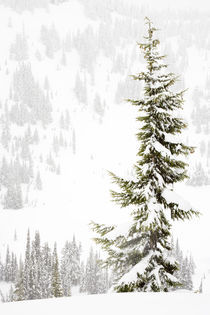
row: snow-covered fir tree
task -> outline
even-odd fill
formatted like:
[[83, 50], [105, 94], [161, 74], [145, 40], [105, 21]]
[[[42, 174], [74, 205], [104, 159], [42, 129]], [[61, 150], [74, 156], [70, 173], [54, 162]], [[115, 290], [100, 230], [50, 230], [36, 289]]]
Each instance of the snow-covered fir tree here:
[[175, 258], [175, 259], [178, 263], [178, 270], [176, 270], [174, 274], [177, 279], [179, 280], [180, 284], [181, 285], [177, 287], [181, 289], [191, 290], [193, 289], [193, 285], [192, 276], [194, 274], [195, 266], [195, 264], [191, 254], [189, 258], [187, 257], [189, 256], [184, 256], [182, 251], [180, 247], [178, 239], [177, 240], [175, 246], [174, 243], [173, 238], [172, 236], [171, 245], [171, 249], [172, 250], [168, 251], [168, 256], [171, 258]]
[[33, 280], [33, 299], [40, 299], [42, 296], [42, 292], [41, 273], [42, 264], [41, 259], [41, 252], [40, 235], [38, 231], [36, 231], [34, 241], [32, 242], [31, 259], [32, 264], [31, 268]]
[[25, 300], [25, 296], [24, 279], [24, 268], [22, 260], [20, 260], [18, 273], [17, 275], [17, 279], [15, 285], [15, 289], [13, 295], [13, 300], [18, 301], [20, 301]]
[[74, 235], [72, 242], [67, 241], [62, 251], [61, 266], [61, 278], [64, 296], [70, 296], [71, 294], [71, 290], [72, 286], [76, 286], [80, 284], [81, 276], [80, 259], [81, 249], [81, 245], [77, 245]]
[[26, 240], [26, 245], [24, 262], [20, 256], [18, 264], [16, 255], [7, 248], [4, 262], [0, 258], [0, 281], [4, 281], [11, 284], [11, 289], [9, 293], [5, 295], [1, 292], [2, 301], [7, 302], [40, 299], [63, 296], [71, 296], [73, 287], [77, 287], [81, 293], [94, 294], [106, 293], [110, 286], [109, 269], [101, 269], [99, 254], [91, 249], [88, 257], [85, 263], [80, 261], [81, 251], [81, 243], [77, 243], [74, 235], [72, 241], [66, 241], [65, 245], [62, 250], [62, 255], [59, 260], [56, 243], [53, 253], [48, 243], [41, 244], [39, 231], [35, 231], [35, 236], [32, 241], [30, 235], [30, 230], [28, 230]]
[[9, 247], [7, 247], [6, 255], [5, 268], [4, 267], [5, 274], [4, 279], [5, 281], [9, 281], [10, 280], [11, 268], [11, 259]]
[[96, 281], [95, 266], [95, 262], [93, 248], [91, 248], [90, 251], [89, 256], [87, 260], [86, 268], [85, 273], [85, 291], [89, 294], [96, 294]]
[[52, 259], [51, 250], [48, 244], [46, 242], [42, 248], [41, 257], [41, 272], [40, 279], [42, 291], [41, 297], [44, 298], [48, 298], [52, 296], [51, 293], [51, 286], [52, 268]]
[[36, 189], [38, 190], [42, 190], [42, 182], [40, 172], [38, 171], [36, 178]]
[[178, 263], [173, 259], [168, 259], [167, 252], [170, 248], [171, 225], [174, 220], [181, 220], [190, 219], [193, 215], [198, 213], [189, 207], [182, 207], [173, 192], [173, 184], [187, 179], [186, 164], [182, 157], [193, 152], [193, 148], [183, 144], [178, 136], [187, 125], [179, 116], [177, 112], [183, 107], [183, 91], [175, 93], [172, 88], [177, 79], [174, 74], [166, 72], [167, 65], [163, 61], [165, 56], [160, 55], [158, 47], [160, 42], [155, 36], [156, 29], [147, 17], [146, 24], [148, 28], [144, 43], [138, 44], [144, 55], [146, 62], [146, 69], [133, 77], [136, 81], [144, 81], [144, 96], [138, 100], [127, 100], [133, 105], [137, 107], [139, 113], [137, 120], [141, 126], [136, 138], [140, 143], [138, 154], [139, 158], [135, 166], [135, 177], [131, 179], [126, 179], [119, 177], [112, 173], [111, 174], [114, 183], [119, 186], [119, 191], [112, 191], [113, 200], [123, 207], [131, 209], [131, 221], [125, 232], [121, 232], [114, 226], [109, 226], [93, 223], [93, 229], [100, 235], [95, 239], [109, 255], [103, 265], [113, 266], [116, 276], [114, 290], [118, 292], [139, 291], [167, 291], [179, 285], [179, 280], [173, 275], [178, 268]]
[[91, 247], [88, 258], [87, 259], [85, 270], [83, 270], [81, 281], [80, 290], [80, 292], [85, 292], [89, 294], [99, 294], [106, 293], [109, 287], [109, 278], [108, 271], [107, 269], [103, 270], [101, 267], [99, 254], [98, 253], [94, 253], [93, 248]]
[[25, 255], [25, 259], [23, 275], [24, 279], [23, 278], [24, 286], [24, 299], [31, 299], [32, 295], [31, 294], [31, 289], [30, 285], [31, 283], [30, 279], [31, 261], [31, 249], [30, 236], [30, 232], [28, 229], [27, 236], [26, 246]]
[[189, 262], [188, 257], [186, 257], [183, 262], [182, 269], [182, 286], [184, 289], [191, 290], [193, 289], [192, 275], [189, 267]]
[[51, 288], [51, 292], [53, 297], [61, 297], [63, 296], [63, 292], [61, 284], [60, 274], [59, 267], [59, 262], [57, 252], [57, 246], [55, 242], [53, 254], [52, 269], [52, 277]]

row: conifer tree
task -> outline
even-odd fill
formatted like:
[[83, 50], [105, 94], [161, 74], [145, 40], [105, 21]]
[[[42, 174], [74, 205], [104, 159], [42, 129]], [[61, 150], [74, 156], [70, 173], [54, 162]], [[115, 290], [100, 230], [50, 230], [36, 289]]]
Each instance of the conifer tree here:
[[53, 257], [52, 271], [52, 275], [51, 292], [53, 297], [62, 297], [63, 295], [61, 283], [59, 268], [59, 264], [57, 252], [57, 247], [56, 242], [54, 246]]
[[64, 296], [70, 296], [71, 294], [71, 288], [72, 286], [76, 286], [80, 284], [81, 277], [80, 258], [81, 249], [81, 245], [78, 246], [75, 239], [75, 235], [72, 242], [66, 241], [64, 248], [62, 249], [61, 270], [61, 277], [63, 292]]
[[70, 242], [66, 241], [65, 246], [62, 250], [61, 269], [61, 279], [63, 291], [64, 296], [69, 296], [71, 295], [72, 277], [71, 278], [72, 274], [71, 269], [72, 269], [71, 262], [72, 264], [71, 246]]
[[4, 280], [7, 282], [9, 282], [11, 277], [11, 256], [10, 251], [8, 245], [7, 247], [6, 256], [5, 266], [4, 270], [5, 269], [4, 273], [5, 272]]
[[81, 276], [80, 263], [81, 248], [81, 244], [77, 245], [75, 237], [75, 234], [71, 243], [71, 249], [72, 253], [70, 261], [71, 261], [71, 266], [70, 270], [71, 274], [71, 281], [73, 286], [75, 286], [79, 284]]
[[145, 42], [137, 44], [143, 52], [146, 63], [146, 69], [138, 74], [131, 77], [135, 80], [144, 82], [144, 96], [138, 100], [127, 100], [133, 105], [137, 107], [139, 114], [137, 118], [140, 128], [137, 138], [140, 143], [137, 162], [134, 167], [135, 175], [131, 180], [120, 177], [110, 173], [115, 184], [119, 187], [119, 191], [111, 191], [113, 200], [123, 208], [131, 209], [131, 221], [126, 231], [120, 233], [115, 226], [108, 226], [92, 223], [93, 229], [100, 235], [95, 239], [109, 255], [103, 264], [112, 266], [116, 275], [114, 290], [118, 292], [139, 291], [167, 291], [179, 285], [179, 281], [174, 277], [174, 273], [178, 268], [178, 263], [168, 258], [167, 253], [170, 248], [171, 225], [174, 220], [184, 220], [199, 214], [190, 207], [183, 208], [174, 196], [173, 185], [187, 178], [186, 163], [183, 158], [195, 149], [184, 144], [177, 137], [187, 125], [177, 113], [182, 108], [184, 91], [174, 92], [172, 88], [177, 79], [175, 75], [166, 71], [167, 66], [164, 62], [164, 57], [159, 52], [158, 47], [160, 43], [155, 36], [156, 29], [147, 17], [146, 22], [148, 30]]
[[31, 261], [31, 251], [30, 236], [30, 232], [28, 228], [27, 237], [26, 248], [25, 253], [25, 257], [24, 270], [23, 275], [24, 291], [24, 295], [25, 299], [30, 299], [31, 297], [30, 283], [30, 279]]
[[42, 292], [41, 273], [42, 264], [41, 257], [41, 250], [40, 239], [40, 235], [38, 231], [36, 231], [34, 241], [32, 242], [31, 257], [31, 269], [30, 271], [31, 275], [32, 285], [30, 289], [32, 290], [32, 295], [33, 299], [38, 299], [42, 297]]
[[39, 298], [40, 298], [37, 293], [37, 279], [36, 260], [35, 247], [35, 243], [36, 242], [32, 241], [31, 248], [31, 255], [30, 260], [31, 258], [31, 264], [29, 272], [29, 291], [30, 293], [28, 297], [29, 300], [33, 300]]
[[11, 302], [15, 301], [15, 298], [13, 286], [11, 284], [10, 288], [7, 300], [9, 301], [7, 302]]
[[20, 301], [25, 300], [25, 294], [24, 281], [24, 277], [23, 272], [24, 274], [24, 269], [23, 264], [21, 259], [20, 259], [18, 275], [17, 274], [17, 279], [15, 285], [15, 289], [13, 295], [13, 299], [16, 301]]
[[80, 286], [80, 290], [78, 290], [82, 293], [86, 291], [86, 279], [85, 268], [84, 263], [82, 260], [80, 268], [81, 270], [81, 275]]
[[1, 260], [1, 255], [0, 258], [0, 281], [3, 281], [4, 279], [4, 266]]
[[45, 243], [42, 249], [42, 256], [41, 263], [42, 261], [41, 268], [41, 281], [42, 294], [42, 298], [50, 298], [51, 296], [51, 286], [52, 262], [52, 258], [51, 251], [49, 247], [48, 243]]
[[85, 275], [85, 291], [89, 294], [96, 294], [96, 285], [95, 262], [93, 248], [91, 247], [88, 259], [87, 260]]
[[42, 190], [42, 182], [40, 172], [38, 171], [36, 178], [36, 189], [38, 190]]
[[188, 258], [186, 257], [183, 262], [182, 271], [182, 282], [183, 280], [182, 284], [183, 284], [182, 288], [189, 290], [192, 290], [193, 288], [192, 275], [190, 270]]

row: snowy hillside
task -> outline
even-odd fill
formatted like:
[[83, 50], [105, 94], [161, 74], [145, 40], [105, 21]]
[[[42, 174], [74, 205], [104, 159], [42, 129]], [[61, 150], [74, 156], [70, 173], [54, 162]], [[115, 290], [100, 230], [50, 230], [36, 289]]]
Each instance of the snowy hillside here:
[[[25, 254], [27, 229], [33, 233], [39, 231], [43, 242], [49, 242], [52, 247], [56, 240], [59, 253], [64, 243], [76, 235], [76, 239], [82, 243], [82, 258], [87, 259], [93, 236], [89, 226], [90, 220], [111, 224], [127, 222], [129, 214], [112, 203], [109, 191], [112, 185], [107, 171], [112, 171], [121, 176], [132, 177], [132, 167], [136, 160], [138, 142], [135, 137], [138, 127], [136, 120], [137, 111], [123, 100], [127, 98], [136, 98], [142, 95], [141, 85], [128, 76], [140, 72], [143, 66], [143, 58], [136, 44], [141, 40], [145, 32], [144, 17], [149, 15], [160, 30], [159, 35], [162, 52], [166, 53], [170, 71], [181, 76], [176, 89], [188, 89], [185, 94], [185, 103], [182, 115], [188, 121], [188, 128], [182, 136], [188, 144], [196, 147], [195, 153], [188, 159], [190, 180], [174, 188], [178, 193], [192, 204], [203, 215], [186, 223], [176, 223], [173, 229], [174, 237], [178, 238], [185, 255], [193, 255], [197, 268], [194, 277], [194, 290], [198, 290], [202, 279], [204, 292], [210, 292], [209, 280], [210, 260], [209, 242], [210, 236], [209, 226], [210, 180], [210, 74], [209, 8], [198, 10], [195, 6], [170, 10], [162, 0], [162, 9], [138, 1], [108, 0], [24, 1], [19, 5], [14, 1], [0, 1], [0, 149], [0, 258], [4, 261], [8, 246], [18, 257]], [[177, 308], [174, 314], [179, 312], [180, 303], [184, 304], [188, 313], [195, 314], [206, 312], [206, 296], [171, 294], [169, 299]], [[16, 313], [27, 314], [28, 307], [35, 313], [44, 308], [51, 308], [56, 312], [61, 306], [69, 310], [77, 304], [77, 297], [67, 300], [34, 302], [35, 308], [29, 303], [18, 303]], [[103, 311], [110, 312], [108, 304], [114, 303], [116, 310], [123, 314], [130, 303], [137, 307], [139, 296], [130, 294], [125, 301], [122, 296], [97, 297], [97, 303], [104, 305]], [[84, 297], [84, 304], [80, 305], [82, 311], [90, 307], [90, 303], [95, 303], [95, 297]], [[159, 302], [154, 294], [155, 304], [150, 307], [160, 307], [166, 313], [162, 294]], [[4, 314], [12, 314], [14, 305], [2, 305], [5, 310]], [[151, 296], [147, 295], [141, 302], [146, 305]], [[0, 289], [4, 290], [5, 283], [0, 284]]]
[[[45, 300], [39, 301], [32, 301], [12, 303], [1, 305], [1, 311], [5, 314], [9, 315], [14, 313], [18, 315], [24, 315], [29, 314], [34, 315], [38, 314], [42, 315], [49, 311], [53, 315], [62, 312], [62, 314], [79, 314], [90, 313], [94, 315], [100, 313], [101, 315], [110, 314], [133, 314], [138, 311], [149, 315], [154, 313], [163, 315], [190, 314], [192, 315], [205, 314], [210, 306], [208, 295], [204, 295], [187, 293], [171, 293], [163, 294], [139, 293], [135, 294], [123, 293], [125, 294], [102, 295], [81, 297], [77, 297]], [[165, 296], [165, 295], [167, 295], [167, 300]]]

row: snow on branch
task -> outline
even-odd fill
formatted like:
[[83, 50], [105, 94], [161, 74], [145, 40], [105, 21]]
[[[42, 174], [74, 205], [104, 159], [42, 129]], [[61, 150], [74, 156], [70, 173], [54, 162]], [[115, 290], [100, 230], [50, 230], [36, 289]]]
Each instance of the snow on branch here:
[[186, 212], [191, 210], [193, 209], [192, 205], [181, 196], [173, 191], [168, 189], [165, 189], [162, 194], [162, 195], [168, 203], [174, 203], [178, 205], [180, 209], [181, 209]]

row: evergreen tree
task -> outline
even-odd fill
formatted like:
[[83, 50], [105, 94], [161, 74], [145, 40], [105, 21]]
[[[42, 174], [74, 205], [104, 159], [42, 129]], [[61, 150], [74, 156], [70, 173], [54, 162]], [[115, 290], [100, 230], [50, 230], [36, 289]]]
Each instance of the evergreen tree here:
[[31, 298], [31, 283], [30, 279], [31, 261], [31, 249], [30, 236], [30, 232], [28, 229], [27, 236], [26, 247], [25, 254], [24, 271], [23, 275], [24, 291], [24, 297], [26, 300]]
[[1, 255], [0, 257], [0, 281], [3, 281], [4, 279], [4, 266], [2, 261], [1, 260]]
[[64, 296], [70, 296], [71, 294], [71, 288], [72, 286], [76, 286], [80, 284], [81, 276], [80, 260], [81, 246], [76, 244], [75, 235], [72, 242], [66, 241], [65, 246], [62, 251], [61, 270], [61, 277]]
[[85, 268], [84, 263], [82, 260], [80, 268], [81, 272], [80, 285], [80, 290], [78, 290], [82, 293], [86, 291], [86, 286], [85, 279], [86, 281], [85, 274]]
[[12, 282], [15, 282], [18, 269], [17, 260], [16, 255], [13, 253], [12, 252], [11, 259], [11, 268], [10, 279], [8, 279]]
[[203, 293], [203, 283], [202, 278], [200, 284], [199, 289], [199, 293]]
[[97, 294], [101, 294], [106, 292], [106, 276], [105, 274], [106, 270], [102, 270], [100, 262], [100, 257], [98, 253], [95, 253], [94, 260], [94, 269], [95, 287], [95, 293]]
[[52, 276], [51, 291], [53, 297], [62, 297], [63, 295], [61, 284], [59, 268], [59, 264], [57, 252], [57, 247], [55, 242], [53, 254], [52, 272]]
[[72, 264], [71, 271], [72, 285], [75, 286], [79, 285], [81, 275], [80, 264], [81, 246], [81, 244], [77, 245], [76, 240], [74, 235], [73, 238], [71, 245], [72, 249], [72, 254], [71, 261], [72, 259], [71, 266]]
[[42, 190], [42, 182], [40, 172], [38, 171], [36, 178], [36, 189], [38, 190]]
[[10, 251], [8, 245], [7, 248], [6, 255], [5, 266], [4, 271], [5, 275], [4, 276], [4, 280], [7, 282], [9, 282], [11, 278], [11, 256]]
[[17, 34], [16, 37], [15, 41], [11, 46], [10, 51], [10, 55], [11, 59], [13, 59], [17, 61], [23, 61], [28, 59], [28, 46], [26, 38], [24, 33], [22, 34]]
[[25, 296], [24, 279], [24, 267], [22, 261], [23, 260], [20, 260], [19, 267], [18, 275], [17, 276], [17, 280], [15, 286], [15, 288], [13, 296], [15, 296], [12, 298], [16, 301], [20, 301], [25, 300]]
[[100, 117], [102, 118], [104, 114], [104, 108], [99, 95], [97, 93], [94, 100], [93, 108], [94, 106], [94, 110], [99, 116]]
[[42, 298], [49, 298], [52, 296], [51, 293], [51, 285], [52, 267], [52, 258], [51, 251], [48, 244], [46, 243], [45, 243], [42, 249], [42, 256], [41, 275], [41, 282], [42, 294]]
[[140, 146], [138, 152], [139, 159], [135, 166], [135, 176], [131, 181], [111, 174], [113, 182], [119, 186], [119, 192], [112, 191], [113, 200], [122, 206], [132, 208], [130, 225], [125, 232], [118, 234], [116, 226], [108, 226], [92, 223], [93, 229], [100, 235], [95, 240], [107, 251], [108, 257], [104, 264], [113, 266], [116, 276], [114, 288], [116, 292], [139, 291], [166, 291], [180, 284], [173, 274], [178, 269], [178, 263], [168, 259], [167, 252], [170, 248], [171, 225], [174, 220], [182, 220], [189, 219], [198, 212], [191, 209], [183, 209], [176, 200], [173, 193], [173, 184], [182, 181], [187, 177], [186, 168], [187, 164], [180, 157], [193, 152], [193, 148], [183, 144], [176, 137], [187, 124], [175, 113], [182, 108], [183, 100], [183, 92], [173, 92], [172, 88], [176, 81], [174, 73], [166, 73], [167, 64], [163, 63], [164, 56], [160, 55], [158, 50], [159, 40], [153, 36], [156, 30], [150, 20], [146, 17], [146, 23], [148, 27], [148, 33], [145, 39], [145, 43], [138, 44], [144, 55], [146, 62], [146, 70], [131, 77], [135, 80], [144, 82], [144, 97], [139, 100], [127, 100], [133, 105], [137, 106], [139, 113], [137, 120], [140, 124], [140, 129], [137, 135]]
[[190, 256], [189, 265], [190, 270], [192, 275], [196, 272], [195, 271], [196, 266], [193, 258], [191, 254]]
[[17, 233], [15, 229], [14, 234], [14, 238], [13, 238], [16, 243], [17, 240]]
[[41, 274], [41, 269], [42, 265], [41, 258], [41, 252], [40, 235], [38, 231], [36, 231], [34, 241], [32, 244], [32, 250], [31, 254], [32, 264], [31, 268], [33, 273], [33, 279], [34, 289], [33, 298], [40, 299], [42, 295], [42, 291]]
[[4, 208], [7, 209], [21, 209], [23, 206], [22, 197], [22, 193], [20, 184], [17, 183], [17, 184], [12, 185], [12, 184], [8, 186], [7, 192], [4, 199]]
[[177, 279], [179, 280], [180, 284], [178, 287], [180, 289], [192, 290], [193, 288], [192, 276], [194, 271], [193, 271], [195, 267], [192, 256], [191, 255], [189, 260], [187, 256], [185, 258], [179, 244], [178, 239], [177, 239], [175, 247], [173, 244], [173, 238], [171, 244], [171, 250], [167, 252], [170, 258], [171, 256], [171, 259], [175, 259], [178, 263], [178, 270], [176, 270], [174, 274]]
[[70, 296], [71, 294], [71, 288], [72, 284], [71, 271], [72, 268], [71, 263], [71, 258], [72, 254], [71, 247], [70, 243], [67, 241], [62, 251], [61, 268], [61, 279], [63, 291], [64, 296]]
[[108, 288], [108, 280], [107, 269], [103, 270], [101, 267], [99, 254], [94, 252], [92, 248], [92, 246], [87, 260], [86, 267], [81, 280], [80, 292], [86, 292], [89, 294], [101, 294], [106, 292]]
[[192, 290], [193, 288], [192, 275], [190, 270], [188, 258], [186, 257], [183, 262], [182, 271], [182, 288], [189, 290]]
[[96, 294], [96, 283], [95, 279], [96, 275], [95, 272], [95, 268], [94, 253], [92, 247], [91, 247], [89, 255], [86, 266], [85, 277], [85, 291], [89, 294]]
[[8, 302], [12, 302], [15, 301], [15, 296], [13, 287], [11, 284], [10, 288], [7, 300]]

